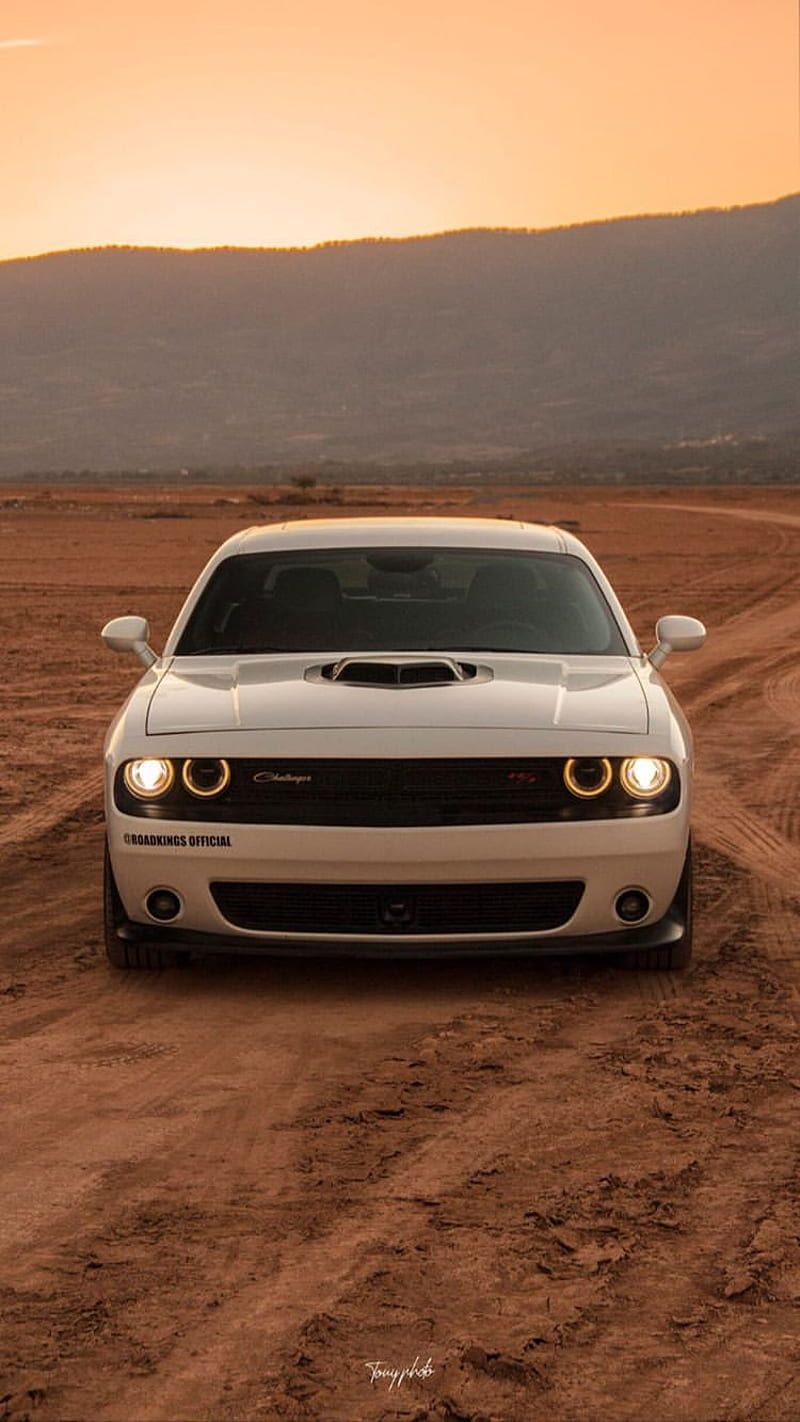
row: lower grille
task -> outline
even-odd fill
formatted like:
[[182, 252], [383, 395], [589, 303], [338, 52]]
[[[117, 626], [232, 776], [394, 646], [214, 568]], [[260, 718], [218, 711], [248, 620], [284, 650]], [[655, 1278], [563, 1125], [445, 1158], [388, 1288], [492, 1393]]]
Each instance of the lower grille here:
[[209, 889], [220, 912], [233, 926], [259, 931], [344, 934], [472, 934], [552, 931], [566, 923], [577, 909], [585, 887], [581, 880], [528, 882], [401, 885], [234, 882], [212, 882]]

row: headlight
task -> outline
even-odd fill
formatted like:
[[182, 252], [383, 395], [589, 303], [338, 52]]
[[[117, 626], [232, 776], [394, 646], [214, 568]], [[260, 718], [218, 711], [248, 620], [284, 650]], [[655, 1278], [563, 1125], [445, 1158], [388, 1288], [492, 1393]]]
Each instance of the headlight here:
[[610, 761], [606, 758], [581, 757], [567, 760], [564, 767], [563, 776], [565, 784], [572, 794], [580, 798], [594, 798], [604, 793], [612, 782], [612, 769]]
[[227, 787], [230, 782], [231, 774], [228, 762], [224, 759], [205, 758], [201, 759], [188, 759], [183, 763], [182, 776], [184, 785], [189, 792], [197, 797], [208, 798], [221, 794]]
[[671, 767], [668, 761], [647, 757], [634, 757], [623, 760], [620, 770], [621, 783], [626, 792], [637, 799], [651, 799], [662, 793], [667, 787], [671, 778]]
[[159, 758], [145, 758], [127, 762], [124, 768], [123, 776], [126, 787], [137, 799], [153, 799], [163, 796], [173, 785], [175, 777], [174, 766], [170, 760]]

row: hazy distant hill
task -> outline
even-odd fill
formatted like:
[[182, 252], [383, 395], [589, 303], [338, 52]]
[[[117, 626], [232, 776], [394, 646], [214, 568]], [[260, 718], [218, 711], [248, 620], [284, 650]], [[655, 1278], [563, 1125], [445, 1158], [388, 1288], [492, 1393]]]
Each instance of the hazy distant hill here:
[[537, 233], [473, 231], [420, 239], [339, 244], [306, 251], [232, 249], [191, 253], [145, 249], [103, 249], [0, 264], [0, 471], [253, 463], [274, 459], [493, 456], [569, 440], [701, 436], [726, 431], [775, 434], [799, 427], [800, 315], [798, 288], [800, 196], [765, 205], [672, 217], [630, 219]]

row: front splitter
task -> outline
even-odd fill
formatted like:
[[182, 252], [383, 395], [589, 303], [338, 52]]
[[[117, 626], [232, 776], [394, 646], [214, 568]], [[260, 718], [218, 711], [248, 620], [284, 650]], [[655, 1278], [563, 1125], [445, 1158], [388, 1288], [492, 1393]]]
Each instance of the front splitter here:
[[400, 960], [513, 956], [546, 956], [615, 953], [667, 947], [681, 943], [686, 935], [685, 917], [676, 903], [665, 916], [654, 924], [601, 934], [572, 936], [540, 935], [527, 939], [462, 940], [457, 942], [433, 938], [404, 945], [401, 934], [387, 935], [384, 940], [361, 940], [343, 935], [324, 939], [308, 939], [287, 934], [270, 936], [213, 934], [139, 924], [126, 919], [116, 926], [116, 934], [121, 941], [202, 954], [220, 953], [278, 957], [371, 958]]

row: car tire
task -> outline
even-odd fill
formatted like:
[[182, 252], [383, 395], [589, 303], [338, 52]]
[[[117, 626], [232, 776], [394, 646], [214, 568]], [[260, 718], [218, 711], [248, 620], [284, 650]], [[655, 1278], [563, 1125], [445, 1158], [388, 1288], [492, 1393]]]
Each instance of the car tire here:
[[629, 967], [645, 970], [670, 971], [681, 970], [688, 966], [692, 957], [693, 925], [693, 857], [690, 839], [681, 876], [673, 905], [682, 915], [685, 926], [684, 934], [680, 942], [657, 948], [634, 950], [625, 957]]
[[188, 959], [188, 955], [133, 940], [127, 941], [121, 938], [117, 931], [125, 919], [124, 910], [114, 878], [107, 842], [104, 857], [104, 936], [106, 953], [109, 961], [114, 967], [122, 969], [159, 970], [175, 966]]

